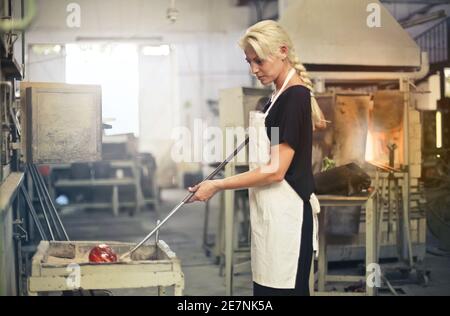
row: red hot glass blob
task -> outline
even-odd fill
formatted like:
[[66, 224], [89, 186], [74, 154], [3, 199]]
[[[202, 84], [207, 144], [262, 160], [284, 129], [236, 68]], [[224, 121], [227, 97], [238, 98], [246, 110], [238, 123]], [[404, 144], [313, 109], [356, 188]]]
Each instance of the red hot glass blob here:
[[117, 257], [116, 253], [112, 250], [112, 248], [105, 244], [101, 244], [92, 248], [89, 254], [89, 262], [92, 263], [112, 263], [117, 262]]

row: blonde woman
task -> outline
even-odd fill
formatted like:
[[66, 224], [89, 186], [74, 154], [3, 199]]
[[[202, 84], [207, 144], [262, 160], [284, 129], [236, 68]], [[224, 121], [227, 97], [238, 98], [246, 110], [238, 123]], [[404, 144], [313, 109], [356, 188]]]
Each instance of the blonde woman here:
[[253, 288], [255, 296], [306, 296], [310, 295], [308, 283], [313, 253], [317, 248], [317, 220], [316, 216], [320, 209], [318, 201], [313, 193], [315, 189], [312, 168], [312, 136], [314, 128], [322, 125], [322, 114], [312, 93], [313, 87], [305, 68], [300, 62], [296, 54], [291, 40], [288, 35], [278, 23], [273, 21], [262, 21], [249, 28], [240, 41], [240, 45], [244, 52], [252, 72], [263, 85], [274, 84], [275, 90], [270, 102], [265, 107], [264, 112], [251, 112], [250, 128], [264, 128], [267, 134], [255, 143], [250, 140], [250, 148], [267, 148], [268, 161], [250, 164], [250, 171], [225, 179], [206, 181], [190, 189], [195, 195], [191, 201], [207, 201], [219, 191], [249, 188], [251, 227], [251, 249]]

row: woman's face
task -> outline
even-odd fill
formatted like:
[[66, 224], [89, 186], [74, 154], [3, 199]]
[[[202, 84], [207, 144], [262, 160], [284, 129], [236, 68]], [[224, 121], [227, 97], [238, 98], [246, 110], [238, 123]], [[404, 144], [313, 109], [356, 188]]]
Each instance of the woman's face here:
[[251, 69], [252, 74], [254, 74], [261, 83], [262, 85], [266, 86], [272, 83], [277, 80], [283, 70], [285, 65], [282, 59], [283, 55], [279, 57], [271, 55], [264, 60], [260, 59], [253, 48], [249, 45], [244, 51], [246, 56], [246, 60], [249, 64]]

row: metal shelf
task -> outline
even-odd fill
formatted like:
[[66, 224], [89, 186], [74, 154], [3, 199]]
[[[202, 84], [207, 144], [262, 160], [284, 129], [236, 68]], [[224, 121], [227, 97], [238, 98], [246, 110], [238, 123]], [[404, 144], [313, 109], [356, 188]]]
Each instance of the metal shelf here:
[[54, 183], [54, 187], [60, 188], [67, 187], [97, 187], [102, 186], [106, 187], [119, 186], [126, 186], [130, 185], [135, 186], [136, 184], [136, 180], [132, 178], [124, 178], [120, 179], [98, 179], [76, 180], [59, 180]]

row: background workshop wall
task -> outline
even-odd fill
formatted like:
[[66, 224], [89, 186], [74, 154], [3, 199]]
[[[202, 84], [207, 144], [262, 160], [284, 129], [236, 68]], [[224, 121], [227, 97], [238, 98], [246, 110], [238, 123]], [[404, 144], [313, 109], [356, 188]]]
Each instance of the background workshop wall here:
[[[174, 127], [182, 125], [192, 129], [195, 119], [207, 120], [211, 124], [217, 124], [214, 106], [219, 94], [220, 89], [251, 84], [248, 68], [237, 42], [240, 36], [250, 23], [252, 8], [235, 6], [236, 0], [192, 0], [175, 2], [178, 13], [176, 23], [170, 23], [166, 16], [170, 1], [162, 0], [131, 0], [127, 1], [113, 0], [79, 0], [74, 2], [80, 6], [80, 27], [69, 27], [66, 20], [70, 14], [67, 10], [67, 6], [75, 1], [48, 0], [38, 0], [39, 13], [28, 32], [26, 40], [28, 47], [26, 81], [64, 82], [66, 78], [66, 55], [65, 44], [85, 44], [125, 42], [135, 44], [139, 57], [139, 124], [140, 150], [153, 152], [162, 170], [164, 164], [169, 162], [168, 155], [172, 144], [171, 133]], [[166, 56], [158, 56], [142, 53], [146, 46], [170, 45], [170, 53]], [[49, 45], [50, 49], [47, 55], [42, 55], [42, 45]], [[60, 45], [60, 50], [51, 48], [53, 45]], [[135, 131], [130, 127], [129, 132]]]

